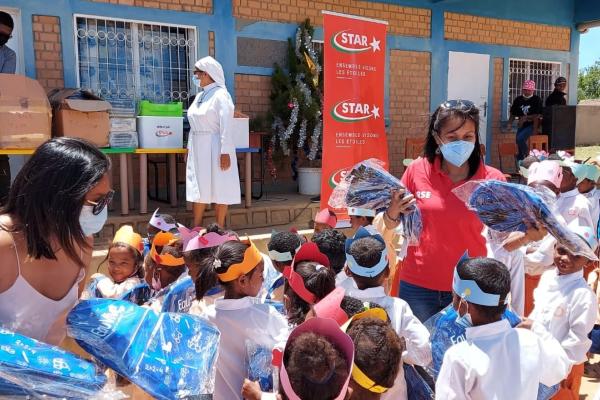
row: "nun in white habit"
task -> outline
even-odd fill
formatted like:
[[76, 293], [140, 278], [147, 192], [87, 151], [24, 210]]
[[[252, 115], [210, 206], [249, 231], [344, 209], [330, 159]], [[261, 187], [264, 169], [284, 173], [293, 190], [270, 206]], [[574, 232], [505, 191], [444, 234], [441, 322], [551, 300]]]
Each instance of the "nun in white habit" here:
[[235, 147], [233, 142], [232, 121], [234, 113], [234, 105], [225, 85], [224, 73], [221, 64], [209, 55], [196, 62], [193, 79], [194, 83], [203, 89], [196, 97], [190, 106], [187, 113], [191, 128], [188, 141], [188, 152], [186, 170], [186, 196], [188, 201], [193, 203], [194, 226], [201, 226], [206, 205], [216, 203], [216, 222], [223, 228], [229, 205], [241, 203], [240, 185]]

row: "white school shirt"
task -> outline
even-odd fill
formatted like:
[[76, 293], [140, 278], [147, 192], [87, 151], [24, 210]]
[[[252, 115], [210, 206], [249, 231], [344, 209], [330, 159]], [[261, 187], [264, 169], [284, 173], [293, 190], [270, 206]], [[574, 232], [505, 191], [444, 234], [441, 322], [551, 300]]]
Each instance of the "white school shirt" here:
[[466, 329], [466, 340], [451, 347], [446, 351], [436, 384], [436, 400], [526, 400], [537, 399], [539, 383], [552, 387], [566, 377], [570, 368], [568, 358], [558, 342], [547, 333], [542, 337], [528, 330], [517, 328], [512, 328], [507, 320], [505, 320]]
[[578, 225], [592, 228], [596, 226], [592, 218], [591, 212], [592, 206], [589, 200], [576, 189], [560, 194], [557, 199], [555, 204], [558, 212], [563, 216], [567, 224], [577, 220]]
[[[429, 332], [425, 327], [414, 315], [408, 304], [403, 300], [399, 298], [387, 296], [382, 286], [361, 290], [357, 288], [353, 279], [345, 280], [345, 283], [352, 282], [345, 287], [347, 295], [358, 299], [364, 301], [374, 302], [382, 306], [386, 311], [390, 319], [392, 326], [399, 336], [405, 339], [407, 349], [403, 355], [402, 361], [411, 364], [423, 366], [430, 364], [432, 360], [431, 351], [430, 336]], [[403, 368], [401, 367], [397, 378], [392, 388], [382, 395], [382, 399], [398, 400], [407, 398], [407, 394], [406, 383], [404, 377]]]
[[588, 336], [595, 323], [598, 311], [598, 304], [595, 294], [589, 287], [583, 277], [583, 270], [572, 274], [564, 275], [559, 275], [556, 268], [543, 274], [538, 286], [534, 291], [534, 308], [529, 317], [534, 321], [534, 332], [536, 324], [540, 324], [555, 338], [559, 341], [567, 354], [572, 364], [578, 364], [587, 360], [586, 354], [592, 343]]
[[275, 308], [266, 304], [259, 304], [255, 298], [249, 297], [238, 299], [217, 299], [213, 305], [208, 307], [203, 316], [216, 325], [221, 334], [216, 370], [215, 390], [213, 400], [230, 400], [237, 399], [242, 400], [241, 392], [243, 381], [248, 375], [245, 364], [246, 352], [246, 339], [251, 340], [257, 344], [271, 348], [278, 347], [283, 349], [289, 333], [287, 321]]
[[524, 275], [525, 277], [524, 264], [525, 251], [523, 247], [512, 251], [508, 251], [503, 247], [502, 243], [492, 240], [487, 229], [484, 229], [484, 236], [486, 239], [487, 257], [495, 259], [503, 263], [509, 271], [511, 279], [510, 300], [510, 308], [517, 314], [521, 316], [524, 315], [525, 286]]
[[582, 194], [587, 198], [591, 205], [591, 214], [593, 222], [595, 223], [594, 228], [594, 232], [597, 232], [599, 219], [600, 219], [600, 190], [595, 188], [590, 191]]

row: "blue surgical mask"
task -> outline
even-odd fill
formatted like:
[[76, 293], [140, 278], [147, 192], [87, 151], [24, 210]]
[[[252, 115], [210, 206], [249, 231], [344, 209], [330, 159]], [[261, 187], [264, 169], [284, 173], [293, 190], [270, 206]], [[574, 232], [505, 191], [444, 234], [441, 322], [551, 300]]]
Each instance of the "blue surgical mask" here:
[[469, 158], [474, 150], [475, 144], [471, 142], [460, 140], [455, 141], [443, 144], [440, 146], [440, 150], [445, 160], [449, 162], [453, 165], [459, 167], [463, 165]]
[[192, 82], [195, 86], [200, 87], [201, 87], [200, 81], [197, 77], [196, 75], [192, 75]]
[[79, 219], [80, 225], [83, 232], [85, 236], [90, 236], [97, 233], [101, 231], [107, 219], [108, 213], [108, 209], [106, 205], [98, 215], [93, 215], [93, 206], [88, 205], [84, 205], [82, 208]]

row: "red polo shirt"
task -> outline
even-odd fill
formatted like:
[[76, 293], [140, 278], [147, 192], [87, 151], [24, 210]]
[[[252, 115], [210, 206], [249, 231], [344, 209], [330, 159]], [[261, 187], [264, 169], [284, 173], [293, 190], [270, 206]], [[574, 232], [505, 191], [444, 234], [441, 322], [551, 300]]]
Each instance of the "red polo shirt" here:
[[[470, 211], [451, 191], [465, 182], [453, 183], [442, 169], [440, 160], [438, 156], [432, 165], [426, 158], [420, 158], [411, 163], [402, 177], [402, 182], [414, 196], [422, 214], [423, 229], [418, 246], [409, 246], [407, 255], [402, 265], [401, 280], [414, 285], [432, 290], [451, 291], [454, 269], [457, 262], [467, 249], [471, 257], [486, 256], [485, 238], [481, 235], [483, 226], [474, 212]], [[505, 181], [504, 175], [496, 169], [482, 163], [471, 180], [495, 179]]]

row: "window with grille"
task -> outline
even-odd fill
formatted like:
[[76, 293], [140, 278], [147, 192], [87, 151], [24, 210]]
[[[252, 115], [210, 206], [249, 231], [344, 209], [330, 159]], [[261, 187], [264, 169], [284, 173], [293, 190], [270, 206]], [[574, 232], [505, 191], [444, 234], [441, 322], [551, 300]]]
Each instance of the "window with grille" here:
[[553, 62], [537, 61], [510, 59], [509, 72], [509, 107], [517, 96], [521, 95], [523, 82], [527, 80], [533, 80], [536, 84], [535, 94], [539, 96], [543, 102], [554, 89], [554, 82], [561, 74], [561, 64]]
[[193, 28], [142, 22], [81, 16], [75, 16], [76, 32], [78, 78], [80, 87], [91, 91], [111, 103], [115, 109], [125, 113], [134, 113], [138, 100], [148, 100], [160, 103], [175, 101], [182, 101], [187, 109], [196, 91], [192, 88], [191, 76], [196, 54], [196, 34]]

